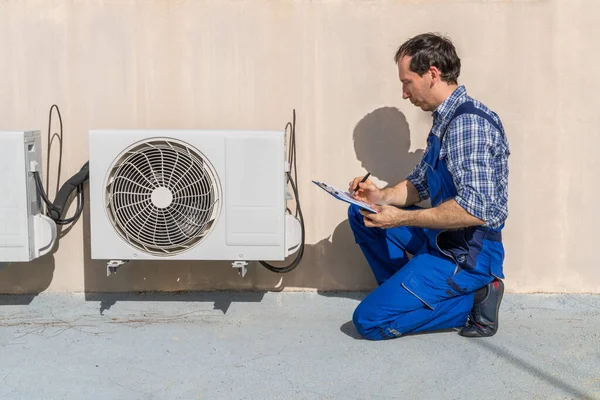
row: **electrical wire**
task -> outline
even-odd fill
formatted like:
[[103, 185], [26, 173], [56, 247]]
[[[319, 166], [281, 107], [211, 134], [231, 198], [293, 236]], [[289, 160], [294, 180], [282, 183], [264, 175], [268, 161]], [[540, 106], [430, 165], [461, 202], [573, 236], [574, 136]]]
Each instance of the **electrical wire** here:
[[[290, 166], [290, 170], [287, 174], [287, 182], [291, 185], [296, 203], [296, 216], [299, 220], [301, 225], [301, 236], [300, 247], [294, 259], [289, 265], [282, 267], [276, 267], [264, 261], [259, 261], [262, 266], [272, 272], [279, 273], [288, 273], [297, 267], [300, 263], [304, 254], [305, 242], [305, 225], [299, 198], [299, 192], [296, 185], [297, 179], [296, 154], [296, 144], [295, 146], [296, 137], [295, 133], [296, 127], [296, 113], [294, 108], [292, 123], [286, 123], [286, 132], [289, 125], [291, 127], [290, 142], [288, 159]], [[294, 172], [294, 177], [292, 177], [292, 168]]]
[[50, 166], [50, 155], [51, 145], [54, 135], [51, 136], [52, 118], [52, 112], [54, 108], [56, 109], [59, 121], [60, 128], [59, 143], [58, 170], [56, 188], [57, 193], [58, 191], [58, 185], [60, 181], [62, 165], [63, 147], [63, 123], [61, 114], [59, 109], [57, 105], [53, 104], [50, 108], [49, 112], [48, 121], [47, 142], [47, 146], [46, 179], [46, 187], [49, 188]]
[[[79, 172], [67, 181], [58, 192], [54, 201], [50, 201], [46, 192], [44, 189], [41, 177], [37, 171], [33, 172], [34, 177], [38, 193], [46, 206], [46, 215], [52, 219], [58, 225], [67, 225], [76, 222], [82, 214], [85, 200], [84, 193], [84, 185], [89, 176], [89, 161], [82, 166]], [[62, 119], [58, 106], [54, 104], [50, 107], [48, 129], [48, 146], [50, 146], [50, 131], [52, 124], [52, 110], [56, 108], [60, 124], [60, 140], [59, 177], [61, 168], [62, 154], [63, 126]], [[77, 204], [74, 216], [67, 218], [62, 217], [66, 212], [65, 207], [68, 199], [74, 191], [76, 191]], [[48, 164], [48, 177], [47, 181], [49, 181], [49, 161]], [[48, 147], [48, 161], [49, 159], [49, 149]]]
[[54, 205], [48, 198], [46, 193], [43, 187], [40, 176], [38, 171], [34, 171], [33, 174], [38, 192], [40, 196], [45, 204], [47, 208], [47, 210], [46, 214], [49, 214], [50, 210], [57, 211], [58, 211], [56, 207]]

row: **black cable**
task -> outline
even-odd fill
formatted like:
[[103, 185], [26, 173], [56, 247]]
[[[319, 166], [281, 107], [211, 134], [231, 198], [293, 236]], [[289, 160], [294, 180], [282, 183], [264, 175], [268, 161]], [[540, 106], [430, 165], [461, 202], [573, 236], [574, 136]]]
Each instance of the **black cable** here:
[[59, 120], [60, 127], [59, 144], [59, 156], [58, 171], [56, 185], [56, 191], [58, 192], [62, 166], [63, 144], [63, 123], [61, 114], [59, 109], [57, 105], [53, 104], [49, 111], [48, 122], [47, 141], [48, 145], [47, 152], [47, 158], [46, 173], [47, 177], [45, 186], [49, 188], [50, 164], [50, 156], [51, 144], [54, 136], [53, 134], [51, 138], [52, 115], [52, 111], [55, 107], [56, 109]]
[[35, 171], [34, 170], [33, 174], [38, 192], [45, 204], [46, 204], [47, 210], [53, 210], [57, 210], [56, 209], [53, 204], [48, 198], [43, 187], [40, 176], [39, 177], [39, 172]]
[[301, 236], [300, 247], [296, 256], [294, 260], [288, 266], [282, 267], [277, 267], [270, 264], [264, 261], [259, 261], [265, 268], [273, 272], [278, 273], [287, 273], [291, 271], [297, 267], [301, 261], [304, 252], [305, 242], [305, 229], [304, 220], [299, 201], [298, 200], [298, 193], [297, 188], [293, 179], [290, 173], [287, 173], [296, 199], [299, 218], [301, 226]]
[[[285, 131], [287, 134], [288, 128], [289, 127], [290, 129], [290, 144], [291, 142], [291, 136], [293, 129], [292, 123], [290, 122], [288, 122], [285, 127]], [[288, 154], [288, 160], [292, 159], [291, 158], [292, 151], [291, 146], [290, 146]]]
[[[72, 177], [66, 182], [63, 185], [57, 193], [54, 202], [50, 201], [46, 192], [44, 189], [41, 177], [37, 171], [33, 172], [38, 193], [42, 199], [46, 206], [46, 215], [52, 219], [58, 225], [67, 225], [78, 220], [83, 211], [85, 199], [84, 194], [84, 184], [89, 178], [89, 162], [86, 162], [82, 167], [79, 172]], [[57, 105], [52, 105], [49, 112], [48, 135], [48, 146], [50, 146], [50, 134], [52, 122], [52, 110], [56, 108], [60, 123], [60, 139], [59, 178], [61, 169], [62, 155], [63, 125], [60, 111]], [[69, 218], [64, 218], [63, 214], [66, 214], [66, 205], [70, 197], [74, 191], [76, 191], [77, 203], [76, 210], [73, 216]], [[47, 187], [49, 184], [49, 164], [50, 148], [48, 148], [48, 162]]]
[[[299, 220], [301, 225], [301, 236], [300, 247], [295, 258], [288, 266], [278, 267], [272, 265], [264, 261], [259, 261], [262, 266], [271, 271], [277, 273], [288, 273], [298, 266], [303, 256], [305, 245], [305, 226], [299, 198], [299, 192], [296, 185], [297, 179], [296, 154], [295, 138], [296, 114], [294, 108], [293, 113], [293, 119], [291, 124], [290, 145], [288, 158], [290, 165], [290, 170], [287, 174], [287, 181], [291, 184], [296, 202], [296, 216]], [[291, 171], [292, 167], [294, 171], [294, 177], [293, 179]], [[285, 129], [290, 125], [289, 121]]]
[[[297, 173], [296, 160], [297, 160], [296, 153], [296, 113], [294, 108], [293, 113], [292, 127], [291, 129], [292, 133], [291, 134], [291, 149], [290, 170], [293, 163], [294, 177], [294, 182], [298, 181], [297, 177]], [[299, 204], [297, 201], [297, 206], [295, 216], [297, 219], [299, 214], [298, 210]]]
[[[290, 142], [288, 153], [288, 158], [290, 169], [291, 171], [292, 165], [292, 161], [291, 163], [292, 155], [292, 145], [291, 147], [292, 139], [293, 127], [292, 122], [288, 122], [285, 127], [285, 132], [287, 137], [288, 127], [290, 128], [290, 138], [289, 142]], [[286, 172], [286, 183], [289, 183], [290, 179], [290, 177]]]

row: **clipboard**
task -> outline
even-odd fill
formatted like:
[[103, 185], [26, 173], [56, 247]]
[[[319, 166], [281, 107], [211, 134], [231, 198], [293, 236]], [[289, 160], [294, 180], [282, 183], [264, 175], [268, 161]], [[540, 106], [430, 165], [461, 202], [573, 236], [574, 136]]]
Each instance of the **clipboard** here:
[[347, 192], [342, 190], [323, 182], [312, 180], [312, 182], [325, 191], [337, 199], [343, 201], [347, 203], [356, 205], [361, 208], [365, 210], [369, 211], [373, 213], [377, 213], [368, 203], [362, 202], [355, 199]]

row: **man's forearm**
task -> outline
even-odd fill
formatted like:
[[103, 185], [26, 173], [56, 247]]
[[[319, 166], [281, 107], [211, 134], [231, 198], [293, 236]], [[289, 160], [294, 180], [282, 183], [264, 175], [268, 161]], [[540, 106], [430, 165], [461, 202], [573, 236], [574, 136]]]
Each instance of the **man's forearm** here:
[[454, 229], [474, 226], [483, 225], [485, 222], [469, 213], [454, 200], [449, 200], [436, 207], [427, 209], [410, 211], [406, 213], [406, 221], [401, 225], [414, 226], [435, 229]]
[[405, 207], [413, 205], [420, 201], [419, 193], [415, 186], [408, 180], [404, 180], [396, 185], [395, 186], [383, 189], [384, 197], [383, 204], [396, 206], [401, 207]]

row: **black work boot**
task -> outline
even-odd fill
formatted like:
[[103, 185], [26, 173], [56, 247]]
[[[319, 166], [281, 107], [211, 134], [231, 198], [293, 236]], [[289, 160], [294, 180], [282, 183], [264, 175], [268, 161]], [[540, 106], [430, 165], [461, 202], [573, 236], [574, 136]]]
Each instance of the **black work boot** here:
[[499, 313], [499, 309], [504, 290], [504, 285], [501, 280], [496, 279], [476, 292], [474, 304], [468, 320], [466, 326], [459, 331], [460, 336], [471, 337], [487, 337], [492, 336], [498, 331]]

